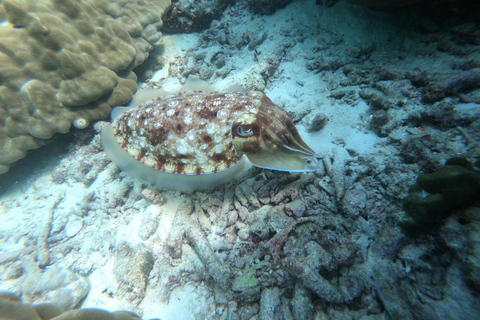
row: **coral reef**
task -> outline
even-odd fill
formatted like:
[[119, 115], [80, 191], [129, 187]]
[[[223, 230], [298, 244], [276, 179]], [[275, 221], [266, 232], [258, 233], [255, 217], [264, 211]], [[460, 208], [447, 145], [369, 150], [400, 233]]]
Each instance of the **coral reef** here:
[[467, 207], [477, 200], [480, 193], [480, 171], [476, 170], [468, 160], [464, 158], [454, 158], [448, 160], [444, 166], [433, 173], [422, 175], [417, 179], [417, 183], [410, 188], [409, 194], [406, 198], [404, 204], [404, 209], [409, 220], [403, 221], [400, 224], [403, 231], [410, 236], [417, 236], [422, 232], [431, 232], [444, 220], [447, 215], [452, 213], [452, 208], [461, 209]]
[[78, 128], [85, 128], [91, 121], [105, 118], [113, 107], [128, 102], [136, 90], [136, 77], [132, 69], [142, 63], [148, 56], [151, 45], [157, 42], [161, 35], [162, 17], [170, 5], [170, 0], [154, 1], [135, 1], [131, 2], [95, 0], [82, 2], [49, 0], [29, 1], [6, 0], [1, 3], [0, 14], [2, 21], [0, 28], [0, 74], [0, 174], [8, 171], [10, 164], [25, 156], [27, 150], [39, 147], [56, 132], [67, 133], [72, 124]]
[[42, 272], [34, 269], [29, 270], [29, 274], [22, 285], [22, 293], [23, 301], [27, 303], [43, 303], [50, 302], [57, 307], [63, 310], [69, 310], [78, 306], [80, 302], [88, 293], [90, 289], [90, 284], [86, 278], [77, 274], [70, 270], [62, 267], [54, 266], [56, 267], [49, 268]]
[[37, 304], [33, 305], [21, 303], [20, 298], [13, 293], [0, 291], [0, 312], [2, 319], [7, 320], [130, 320], [141, 319], [136, 313], [122, 311], [114, 312], [110, 312], [99, 309], [94, 309], [72, 310], [66, 312], [52, 304]]

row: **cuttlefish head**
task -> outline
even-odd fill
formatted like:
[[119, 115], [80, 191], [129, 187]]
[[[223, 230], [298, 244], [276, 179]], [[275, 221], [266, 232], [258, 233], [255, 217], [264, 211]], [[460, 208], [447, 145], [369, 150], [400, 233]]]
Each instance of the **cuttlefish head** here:
[[252, 164], [259, 167], [277, 170], [297, 172], [314, 171], [319, 169], [318, 157], [312, 149], [303, 141], [291, 119], [285, 111], [265, 97], [263, 98], [262, 104], [258, 107], [245, 112], [235, 119], [232, 128], [232, 136], [234, 148], [238, 154], [244, 154]]

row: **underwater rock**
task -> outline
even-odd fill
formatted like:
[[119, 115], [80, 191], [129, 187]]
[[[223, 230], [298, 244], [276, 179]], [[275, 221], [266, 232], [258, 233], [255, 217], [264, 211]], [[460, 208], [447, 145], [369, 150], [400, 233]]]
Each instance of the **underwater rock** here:
[[257, 210], [250, 212], [247, 218], [250, 225], [250, 230], [251, 234], [255, 235], [259, 240], [264, 240], [268, 239], [269, 233], [268, 222], [275, 213], [271, 211], [274, 210], [272, 206], [265, 205]]
[[423, 170], [429, 172], [438, 168], [440, 164], [439, 162], [440, 158], [431, 151], [441, 149], [442, 141], [438, 141], [438, 137], [421, 131], [416, 132], [412, 131], [414, 135], [407, 137], [400, 147], [400, 154], [401, 156], [407, 164], [416, 164]]
[[[77, 182], [81, 182], [87, 186], [91, 185], [108, 164], [110, 159], [102, 152], [100, 152], [101, 146], [99, 137], [92, 139], [90, 137], [92, 133], [86, 132], [82, 132], [77, 135], [80, 139], [84, 139], [88, 141], [88, 144], [79, 146], [77, 145], [69, 145], [70, 153], [67, 157], [61, 159], [60, 164], [56, 167], [52, 173], [52, 179], [54, 182], [59, 184], [64, 183], [71, 185]], [[96, 130], [101, 130], [101, 126], [105, 122], [100, 122], [95, 124]]]
[[87, 279], [68, 269], [56, 266], [47, 268], [44, 272], [30, 272], [22, 285], [22, 295], [24, 302], [31, 303], [43, 303], [48, 302], [64, 310], [69, 310], [78, 306], [80, 302], [88, 293], [90, 289], [90, 285]]
[[471, 286], [478, 292], [480, 292], [480, 259], [477, 257], [480, 257], [480, 241], [478, 241], [480, 233], [480, 208], [476, 207], [472, 207], [465, 210], [465, 215], [469, 222], [466, 226], [468, 239], [468, 253], [466, 261], [466, 274]]
[[428, 76], [427, 72], [418, 68], [415, 68], [415, 69], [408, 71], [405, 75], [406, 78], [411, 81], [412, 85], [413, 85], [418, 88], [424, 87], [428, 85], [431, 81], [429, 76]]
[[292, 311], [295, 319], [312, 319], [315, 313], [315, 309], [311, 302], [310, 292], [300, 283], [298, 281], [295, 285], [294, 294], [292, 301]]
[[325, 127], [325, 126], [328, 122], [328, 118], [325, 114], [321, 113], [316, 113], [308, 122], [307, 130], [310, 132], [315, 132], [319, 131]]
[[418, 2], [422, 1], [420, 0], [349, 0], [352, 2], [361, 4], [373, 9], [382, 10], [390, 10], [398, 8], [412, 4]]
[[343, 207], [347, 214], [353, 217], [355, 217], [362, 214], [365, 208], [367, 201], [368, 194], [366, 190], [361, 183], [357, 183], [346, 191], [343, 201], [344, 205]]
[[346, 61], [343, 59], [336, 57], [332, 57], [324, 55], [323, 55], [316, 57], [311, 61], [307, 63], [307, 69], [308, 69], [316, 73], [319, 73], [323, 71], [336, 71], [346, 65], [346, 64], [351, 61]]
[[274, 287], [272, 288], [264, 288], [261, 293], [260, 302], [260, 310], [258, 315], [260, 319], [279, 319], [281, 316], [281, 307], [280, 309], [281, 304], [280, 297], [281, 293], [279, 287]]
[[438, 245], [444, 252], [444, 256], [450, 255], [450, 257], [441, 259], [441, 263], [444, 265], [457, 262], [461, 264], [462, 278], [465, 279], [465, 284], [469, 286], [475, 292], [480, 292], [480, 265], [479, 261], [480, 247], [478, 239], [480, 234], [480, 208], [473, 206], [459, 212], [459, 213], [448, 218], [443, 225], [439, 227], [438, 234], [443, 242]]
[[369, 123], [371, 129], [376, 133], [381, 136], [386, 136], [388, 133], [384, 131], [384, 127], [389, 123], [390, 117], [388, 111], [384, 110], [374, 110], [370, 116], [370, 120]]
[[142, 300], [145, 294], [147, 280], [153, 267], [155, 261], [150, 248], [141, 243], [134, 247], [132, 247], [125, 242], [121, 242], [118, 247], [114, 265], [114, 271], [116, 278], [120, 284], [120, 286], [125, 292], [128, 299], [133, 301], [138, 299]]
[[408, 219], [400, 222], [399, 224], [403, 232], [410, 236], [415, 236], [425, 232], [431, 232], [450, 214], [452, 209], [457, 208], [465, 208], [478, 199], [480, 192], [480, 175], [479, 171], [474, 169], [473, 165], [464, 158], [451, 158], [444, 166], [433, 173], [423, 175], [418, 177], [416, 184], [411, 187], [407, 198], [405, 199], [403, 207]]
[[20, 297], [16, 294], [12, 292], [4, 291], [0, 291], [0, 300], [4, 301], [21, 302], [21, 301]]
[[[339, 304], [345, 301], [345, 297], [338, 287], [327, 279], [334, 268], [338, 267], [333, 255], [323, 248], [323, 246], [314, 241], [310, 241], [303, 246], [302, 251], [295, 255], [289, 255], [286, 260], [287, 269], [293, 277], [299, 279], [301, 284], [306, 288], [312, 291], [317, 297], [326, 302], [335, 304]], [[301, 247], [299, 242], [298, 246]]]
[[215, 253], [213, 248], [198, 222], [191, 218], [194, 208], [191, 198], [183, 197], [182, 202], [176, 209], [175, 217], [172, 223], [172, 227], [168, 235], [168, 241], [167, 248], [170, 254], [174, 258], [180, 258], [182, 255], [183, 239], [186, 238], [190, 243], [196, 255], [208, 272], [209, 277], [213, 278], [220, 287], [225, 288], [229, 285], [229, 276], [231, 273], [229, 266], [219, 259]]
[[236, 292], [241, 292], [240, 297], [247, 301], [255, 301], [259, 299], [261, 294], [262, 288], [260, 285], [260, 281], [257, 275], [257, 270], [270, 267], [270, 263], [266, 262], [261, 262], [251, 267], [244, 271], [240, 275], [236, 277], [232, 284], [232, 290]]
[[422, 102], [427, 103], [433, 103], [444, 99], [445, 97], [458, 96], [464, 93], [480, 88], [480, 68], [474, 68], [474, 69], [462, 72], [453, 76], [452, 75], [446, 76], [442, 79], [433, 82], [422, 89]]
[[49, 248], [49, 244], [48, 239], [52, 230], [54, 215], [57, 206], [62, 200], [63, 196], [60, 194], [55, 194], [49, 198], [47, 203], [48, 205], [42, 217], [41, 227], [37, 229], [37, 258], [38, 264], [40, 268], [44, 268], [51, 264], [52, 260], [51, 254]]
[[248, 0], [249, 7], [256, 13], [263, 14], [271, 14], [278, 10], [283, 8], [287, 6], [287, 4], [291, 2], [291, 0]]
[[75, 215], [69, 215], [67, 222], [65, 226], [65, 236], [70, 238], [75, 236], [83, 227], [83, 219]]
[[340, 304], [344, 302], [344, 298], [340, 292], [340, 291], [327, 280], [320, 275], [318, 271], [319, 266], [315, 263], [313, 261], [309, 262], [305, 260], [298, 260], [292, 257], [287, 260], [288, 266], [292, 275], [300, 279], [301, 283], [307, 288], [313, 292], [322, 300], [327, 303]]
[[208, 28], [213, 20], [219, 18], [225, 8], [234, 2], [234, 0], [174, 0], [165, 20], [162, 31], [172, 34], [179, 33], [187, 33], [198, 32]]
[[373, 110], [388, 110], [391, 106], [387, 98], [384, 93], [379, 90], [371, 88], [367, 88], [359, 91], [359, 96], [368, 101], [370, 106]]
[[480, 119], [480, 104], [471, 102], [469, 103], [456, 103], [453, 107], [456, 115], [454, 120], [457, 124], [457, 126], [467, 126]]
[[284, 209], [288, 216], [293, 215], [296, 217], [300, 217], [304, 216], [307, 210], [307, 203], [303, 200], [305, 199], [296, 199], [292, 201], [286, 204], [285, 203]]
[[433, 103], [441, 100], [447, 97], [446, 90], [444, 86], [437, 84], [439, 83], [435, 83], [427, 86], [422, 89], [422, 102], [427, 103]]
[[159, 217], [162, 212], [158, 205], [152, 205], [147, 208], [142, 214], [141, 223], [139, 230], [139, 236], [142, 240], [146, 240], [152, 236], [156, 231], [158, 227], [159, 221]]
[[165, 197], [162, 193], [157, 190], [149, 189], [145, 189], [142, 191], [142, 195], [143, 199], [151, 204], [156, 205], [163, 205], [166, 201]]
[[455, 105], [450, 102], [441, 101], [435, 103], [427, 108], [423, 111], [416, 117], [412, 117], [410, 118], [420, 125], [433, 125], [437, 128], [444, 129], [454, 128], [458, 126], [464, 126], [469, 124], [472, 122], [471, 117], [467, 114], [463, 115], [455, 110]]

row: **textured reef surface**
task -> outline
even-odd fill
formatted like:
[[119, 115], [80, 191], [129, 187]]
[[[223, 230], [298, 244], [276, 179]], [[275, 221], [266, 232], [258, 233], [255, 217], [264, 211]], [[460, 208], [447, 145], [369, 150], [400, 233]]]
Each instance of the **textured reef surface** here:
[[109, 115], [111, 108], [129, 102], [137, 88], [136, 76], [132, 69], [145, 61], [153, 44], [161, 37], [162, 16], [170, 6], [170, 0], [152, 1], [115, 1], [93, 0], [88, 1], [24, 0], [5, 0], [0, 2], [0, 103], [0, 175], [8, 170], [10, 164], [24, 157], [27, 150], [39, 147], [56, 133], [67, 133], [72, 125], [80, 129], [86, 128], [91, 121], [103, 119]]
[[[202, 79], [225, 91], [238, 85], [248, 90], [261, 91], [288, 113], [304, 142], [320, 156], [318, 170], [311, 172], [285, 172], [253, 167], [219, 187], [188, 193], [156, 188], [122, 171], [103, 151], [100, 132], [112, 123], [88, 118], [83, 130], [72, 128], [67, 135], [55, 135], [49, 144], [31, 152], [0, 176], [0, 289], [14, 293], [0, 295], [0, 310], [5, 304], [31, 312], [43, 303], [53, 304], [57, 314], [79, 307], [78, 318], [82, 319], [82, 308], [99, 308], [98, 316], [115, 318], [114, 311], [126, 310], [128, 318], [204, 319], [480, 319], [480, 196], [480, 34], [479, 21], [460, 14], [473, 6], [469, 1], [456, 1], [457, 7], [430, 8], [422, 1], [388, 1], [397, 11], [378, 11], [347, 1], [270, 1], [268, 7], [264, 1], [201, 1], [177, 0], [165, 16], [165, 29], [141, 66], [127, 65], [128, 74], [135, 71], [140, 93], [161, 89], [170, 94], [192, 78]], [[126, 104], [137, 88], [135, 84], [118, 105]], [[98, 96], [89, 103], [105, 103], [106, 96]], [[18, 85], [1, 87], [19, 93]], [[374, 7], [380, 2], [357, 0]]]

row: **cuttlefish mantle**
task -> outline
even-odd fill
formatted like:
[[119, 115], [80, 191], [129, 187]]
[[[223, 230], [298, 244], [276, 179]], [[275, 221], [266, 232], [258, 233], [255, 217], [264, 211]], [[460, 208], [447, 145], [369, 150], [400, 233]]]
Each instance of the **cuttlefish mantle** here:
[[102, 145], [108, 156], [124, 171], [134, 177], [162, 188], [172, 189], [188, 192], [215, 187], [228, 181], [240, 174], [248, 162], [258, 167], [269, 169], [296, 172], [316, 171], [319, 166], [317, 155], [302, 139], [288, 114], [262, 93], [253, 91], [248, 92], [226, 91], [220, 92], [201, 90], [188, 90], [175, 94], [158, 96], [142, 103], [135, 107], [126, 107], [115, 108], [112, 112], [113, 122], [103, 128], [101, 135]]

